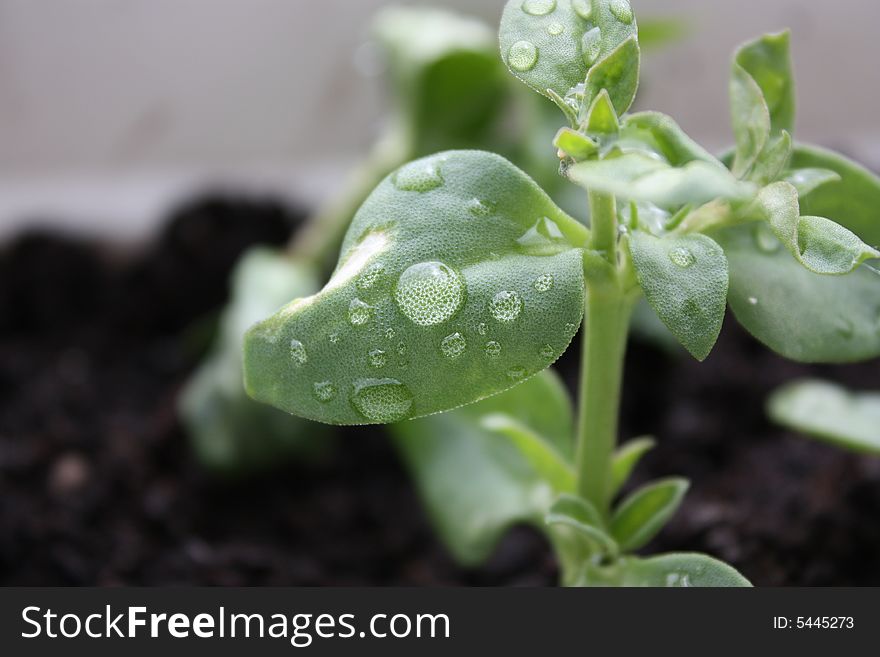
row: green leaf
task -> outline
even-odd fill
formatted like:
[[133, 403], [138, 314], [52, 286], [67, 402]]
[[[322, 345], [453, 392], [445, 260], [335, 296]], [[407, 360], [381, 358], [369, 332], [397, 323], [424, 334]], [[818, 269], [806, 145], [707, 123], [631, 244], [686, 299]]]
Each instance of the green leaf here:
[[555, 449], [554, 445], [506, 413], [497, 413], [484, 416], [481, 420], [481, 426], [485, 429], [495, 432], [509, 439], [542, 479], [549, 483], [558, 492], [572, 492], [577, 485], [570, 455], [566, 458]]
[[[248, 331], [245, 341], [245, 380], [247, 390], [254, 398], [300, 416], [332, 424], [386, 423], [452, 409], [508, 389], [552, 364], [567, 347], [580, 324], [584, 300], [583, 257], [580, 247], [589, 231], [560, 210], [526, 175], [498, 155], [475, 151], [446, 152], [406, 165], [382, 182], [359, 210], [344, 241], [339, 265], [330, 281], [318, 295], [294, 302]], [[320, 394], [320, 387], [332, 386], [333, 395]], [[295, 357], [300, 344], [306, 358]]]
[[687, 350], [700, 361], [708, 356], [720, 332], [725, 312], [728, 286], [728, 266], [723, 249], [709, 237], [697, 234], [657, 238], [638, 230], [631, 235], [630, 248], [638, 279], [647, 300], [663, 322]]
[[766, 185], [779, 179], [790, 160], [792, 149], [792, 143], [791, 136], [787, 131], [783, 131], [779, 137], [769, 142], [761, 156], [755, 164], [748, 178], [760, 185]]
[[801, 211], [805, 214], [827, 217], [842, 225], [857, 234], [867, 243], [875, 246], [880, 245], [880, 178], [858, 164], [836, 153], [816, 147], [798, 144], [794, 149], [791, 165], [794, 169], [815, 168], [833, 171], [840, 177], [840, 181], [821, 185], [801, 198]]
[[678, 509], [689, 486], [686, 480], [678, 478], [669, 478], [649, 484], [637, 490], [623, 501], [615, 510], [611, 520], [611, 534], [618, 542], [622, 550], [626, 552], [637, 550], [649, 542], [665, 525]]
[[179, 400], [180, 414], [200, 461], [208, 467], [222, 472], [237, 473], [258, 469], [291, 455], [306, 456], [319, 452], [326, 444], [323, 428], [256, 402], [246, 395], [242, 381], [241, 339], [248, 327], [254, 322], [277, 309], [293, 297], [311, 294], [319, 287], [317, 274], [310, 265], [290, 259], [282, 254], [265, 248], [253, 248], [242, 257], [232, 276], [232, 297], [221, 318], [218, 335], [210, 353], [187, 383]]
[[600, 516], [594, 506], [584, 499], [570, 495], [563, 495], [555, 502], [546, 516], [544, 521], [557, 533], [556, 539], [576, 543], [580, 541], [586, 545], [570, 547], [568, 553], [583, 555], [587, 559], [595, 550], [594, 546], [607, 555], [616, 558], [619, 553], [618, 545], [605, 529]]
[[791, 170], [785, 173], [782, 180], [791, 184], [797, 189], [799, 197], [802, 201], [820, 186], [830, 183], [840, 181], [841, 177], [835, 172], [829, 169], [813, 168], [801, 168]]
[[736, 64], [744, 70], [757, 84], [768, 109], [770, 121], [770, 134], [775, 136], [784, 131], [793, 132], [795, 120], [795, 93], [790, 54], [790, 35], [789, 30], [775, 34], [769, 34], [746, 44], [739, 49], [735, 57]]
[[606, 91], [602, 89], [589, 106], [585, 105], [587, 108], [586, 117], [582, 122], [587, 132], [593, 134], [605, 136], [619, 133], [620, 126], [619, 119], [610, 97]]
[[816, 380], [804, 380], [787, 385], [774, 392], [768, 404], [768, 410], [772, 419], [778, 423], [822, 440], [854, 451], [880, 455], [880, 392], [854, 393], [833, 384]]
[[750, 587], [750, 583], [732, 567], [706, 555], [694, 553], [669, 553], [645, 559], [633, 557], [624, 558], [612, 565], [603, 567], [587, 564], [579, 585], [587, 586], [642, 587]]
[[753, 78], [741, 65], [734, 60], [730, 85], [730, 93], [731, 113], [736, 144], [732, 172], [737, 177], [744, 177], [753, 166], [764, 149], [770, 136], [771, 121], [769, 111], [760, 88]]
[[724, 249], [730, 265], [730, 286], [728, 301], [738, 321], [758, 339], [773, 350], [790, 359], [803, 362], [852, 362], [880, 356], [880, 277], [863, 267], [845, 276], [828, 276], [815, 274], [802, 267], [763, 225], [727, 229], [715, 236]]
[[864, 244], [855, 234], [842, 226], [822, 217], [800, 216], [797, 188], [787, 182], [776, 182], [759, 191], [756, 203], [760, 212], [770, 225], [776, 236], [804, 267], [815, 273], [832, 275], [849, 273], [867, 259], [880, 257], [880, 253]]
[[637, 465], [645, 454], [656, 446], [656, 441], [650, 437], [642, 437], [630, 441], [621, 446], [615, 453], [612, 462], [612, 495], [616, 494], [629, 478]]
[[634, 35], [622, 43], [615, 49], [591, 68], [586, 78], [584, 102], [589, 103], [603, 91], [607, 92], [617, 114], [622, 115], [629, 109], [635, 98], [639, 83], [640, 61], [640, 52], [637, 39]]
[[[508, 0], [501, 21], [499, 37], [503, 61], [515, 76], [535, 91], [549, 97], [553, 94], [569, 99], [580, 107], [576, 99], [578, 85], [583, 85], [591, 68], [616, 50], [628, 39], [637, 37], [637, 26], [627, 0]], [[605, 83], [619, 110], [631, 88], [633, 71], [606, 64], [607, 68], [593, 83]]]
[[722, 163], [685, 133], [677, 123], [669, 116], [659, 112], [647, 111], [629, 115], [624, 119], [620, 137], [622, 143], [637, 143], [646, 145], [652, 153], [659, 155], [673, 166], [679, 167], [696, 160], [712, 164], [719, 168], [725, 167]]
[[554, 501], [553, 489], [542, 479], [511, 440], [482, 426], [481, 419], [500, 412], [508, 415], [551, 443], [558, 454], [570, 454], [572, 449], [573, 415], [568, 395], [562, 383], [551, 369], [517, 387], [475, 404], [446, 413], [390, 426], [389, 430], [409, 469], [438, 534], [458, 561], [466, 565], [475, 565], [486, 559], [505, 530], [515, 523], [528, 522], [544, 530], [544, 517]]
[[632, 152], [606, 158], [602, 160], [577, 163], [567, 169], [569, 179], [586, 189], [614, 194], [620, 198], [653, 203], [667, 209], [675, 209], [686, 204], [700, 205], [716, 198], [737, 199], [749, 198], [753, 192], [753, 186], [735, 179], [727, 170], [703, 161], [694, 161], [677, 168], [642, 153]]
[[568, 156], [576, 160], [583, 160], [593, 155], [597, 152], [598, 146], [594, 141], [587, 136], [570, 128], [564, 127], [558, 132], [554, 141], [554, 146]]

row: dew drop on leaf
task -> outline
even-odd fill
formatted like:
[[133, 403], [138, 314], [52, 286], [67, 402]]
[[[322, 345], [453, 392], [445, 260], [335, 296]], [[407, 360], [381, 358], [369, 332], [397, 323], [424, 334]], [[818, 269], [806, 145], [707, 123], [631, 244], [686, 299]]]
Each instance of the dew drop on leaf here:
[[464, 285], [456, 272], [442, 262], [426, 262], [410, 266], [400, 277], [395, 293], [396, 301], [403, 314], [416, 324], [422, 326], [430, 326], [442, 323], [450, 319], [462, 305], [465, 295]]
[[373, 311], [372, 307], [359, 299], [355, 298], [352, 301], [349, 307], [349, 320], [352, 325], [357, 326], [361, 326], [365, 324], [370, 320]]
[[336, 333], [331, 333], [329, 337], [329, 341], [333, 344], [337, 344], [339, 340], [339, 335]]
[[368, 360], [370, 365], [375, 368], [381, 368], [385, 366], [386, 362], [386, 351], [379, 349], [374, 349], [369, 352], [368, 356]]
[[445, 337], [442, 341], [440, 347], [441, 351], [446, 358], [453, 359], [460, 357], [466, 350], [467, 346], [466, 340], [462, 334], [457, 332]]
[[571, 334], [575, 333], [577, 329], [576, 325], [571, 323], [567, 323], [564, 328], [565, 328], [566, 333], [570, 333]]
[[366, 418], [372, 421], [380, 423], [386, 423], [398, 421], [408, 417], [413, 403], [413, 396], [408, 387], [395, 379], [363, 379], [355, 382], [351, 402], [355, 409]]
[[560, 35], [564, 30], [564, 26], [560, 23], [555, 22], [547, 25], [547, 32], [552, 36], [556, 36]]
[[402, 342], [399, 342], [397, 346], [397, 353], [402, 356], [406, 354], [407, 352], [407, 347], [406, 343]]
[[538, 58], [538, 51], [536, 46], [528, 41], [522, 40], [515, 43], [510, 47], [508, 59], [510, 67], [515, 70], [521, 72], [526, 72], [532, 69], [537, 64]]
[[519, 315], [522, 309], [523, 303], [521, 298], [515, 291], [503, 291], [496, 294], [491, 301], [489, 305], [490, 314], [498, 321], [503, 322], [510, 322], [515, 320]]
[[406, 165], [399, 169], [393, 176], [393, 183], [401, 191], [426, 192], [437, 188], [444, 182], [441, 174], [438, 161], [418, 161]]
[[296, 339], [292, 339], [290, 343], [290, 358], [294, 365], [298, 367], [304, 365], [308, 359], [305, 347], [302, 342]]
[[758, 305], [759, 301], [757, 298], [752, 296], [748, 298], [748, 303], [753, 306], [754, 306]]
[[518, 246], [526, 253], [530, 255], [554, 255], [567, 249], [568, 245], [562, 232], [556, 223], [545, 217], [541, 217], [517, 241]]
[[485, 346], [485, 352], [488, 356], [492, 357], [496, 357], [500, 354], [501, 350], [501, 346], [499, 342], [495, 341], [489, 341]]
[[780, 249], [781, 244], [772, 231], [765, 223], [759, 223], [755, 226], [753, 235], [755, 243], [758, 249], [765, 253], [775, 253]]
[[389, 340], [392, 340], [395, 336], [395, 330], [391, 327], [389, 327], [385, 329], [385, 338]]
[[468, 209], [471, 214], [478, 217], [483, 217], [488, 216], [494, 211], [493, 205], [474, 197], [468, 204]]
[[611, 0], [610, 5], [610, 9], [612, 13], [617, 19], [623, 23], [628, 24], [632, 23], [634, 17], [631, 6], [628, 0]]
[[316, 382], [313, 386], [314, 397], [320, 402], [325, 403], [332, 401], [336, 397], [337, 393], [336, 387], [329, 381], [325, 381], [321, 382]]
[[359, 277], [357, 283], [357, 287], [363, 291], [367, 291], [373, 289], [380, 281], [384, 274], [385, 270], [384, 266], [378, 263], [377, 263], [367, 268]]
[[477, 331], [481, 336], [485, 336], [486, 335], [488, 331], [488, 327], [486, 323], [481, 322], [477, 327]]
[[601, 50], [601, 43], [602, 35], [599, 27], [595, 27], [583, 34], [581, 44], [583, 57], [585, 62], [588, 66], [592, 66], [598, 58]]
[[554, 284], [554, 278], [552, 274], [546, 273], [541, 275], [534, 281], [533, 286], [535, 290], [541, 293], [547, 292], [551, 290]]
[[547, 359], [552, 359], [555, 355], [554, 348], [550, 345], [545, 345], [541, 348], [540, 353], [541, 357]]
[[554, 11], [556, 7], [556, 0], [525, 0], [521, 6], [523, 11], [528, 14], [536, 16], [541, 16], [546, 15]]
[[572, 0], [572, 6], [579, 17], [585, 20], [589, 20], [592, 16], [593, 9], [591, 0]]
[[670, 251], [669, 258], [675, 265], [683, 269], [689, 268], [695, 264], [696, 259], [692, 252], [685, 247], [676, 247]]
[[519, 380], [525, 377], [526, 373], [525, 368], [521, 367], [514, 367], [507, 371], [507, 376], [512, 380]]

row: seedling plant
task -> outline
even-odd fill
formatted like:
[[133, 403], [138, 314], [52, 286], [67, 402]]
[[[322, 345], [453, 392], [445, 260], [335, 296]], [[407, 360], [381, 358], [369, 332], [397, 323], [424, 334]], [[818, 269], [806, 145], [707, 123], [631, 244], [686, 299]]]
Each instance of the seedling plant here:
[[[656, 112], [628, 113], [638, 87], [640, 56], [636, 19], [627, 0], [509, 0], [500, 23], [500, 54], [513, 76], [558, 105], [564, 122], [553, 142], [563, 178], [584, 190], [581, 220], [563, 211], [532, 179], [501, 156], [483, 151], [446, 151], [404, 165], [383, 180], [361, 206], [349, 227], [333, 277], [318, 294], [296, 299], [247, 331], [244, 343], [244, 382], [251, 397], [307, 419], [336, 425], [390, 424], [442, 536], [462, 562], [480, 562], [507, 526], [523, 519], [541, 527], [557, 551], [564, 585], [748, 585], [736, 570], [704, 554], [635, 555], [661, 530], [680, 505], [689, 482], [673, 477], [648, 484], [619, 498], [630, 475], [653, 441], [644, 437], [616, 446], [623, 366], [632, 309], [642, 296], [681, 344], [699, 361], [710, 355], [729, 304], [738, 320], [762, 343], [792, 359], [815, 362], [861, 360], [880, 355], [880, 278], [863, 264], [880, 254], [858, 236], [878, 234], [870, 199], [878, 192], [876, 179], [838, 155], [793, 143], [794, 97], [787, 33], [769, 35], [741, 47], [732, 64], [730, 90], [735, 150], [719, 160], [689, 138], [671, 118]], [[580, 328], [583, 342], [577, 414], [549, 367], [566, 349]]]

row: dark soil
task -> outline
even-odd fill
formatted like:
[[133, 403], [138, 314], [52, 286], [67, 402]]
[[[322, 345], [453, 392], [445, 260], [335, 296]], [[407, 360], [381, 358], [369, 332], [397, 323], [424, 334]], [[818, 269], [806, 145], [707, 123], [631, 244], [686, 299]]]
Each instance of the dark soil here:
[[[226, 297], [228, 274], [239, 253], [256, 242], [282, 244], [302, 214], [268, 201], [215, 198], [180, 210], [154, 245], [142, 253], [123, 255], [105, 247], [44, 235], [25, 236], [0, 251], [0, 584], [112, 584], [335, 585], [341, 584], [486, 585], [545, 585], [556, 581], [552, 555], [540, 536], [523, 528], [509, 534], [486, 567], [471, 572], [457, 568], [432, 535], [409, 481], [379, 430], [362, 429], [344, 437], [343, 448], [321, 465], [289, 465], [260, 477], [230, 482], [210, 477], [195, 462], [175, 414], [175, 396], [204, 350], [213, 317]], [[661, 444], [639, 470], [639, 480], [679, 473], [692, 479], [693, 487], [680, 514], [649, 550], [706, 550], [734, 564], [757, 585], [879, 585], [880, 576], [880, 460], [854, 456], [782, 431], [765, 420], [762, 401], [777, 384], [805, 374], [826, 375], [860, 388], [877, 387], [877, 364], [820, 369], [787, 363], [756, 344], [730, 320], [713, 356], [703, 365], [634, 343], [628, 360], [623, 435], [656, 434]], [[575, 348], [559, 365], [567, 373], [574, 371]]]

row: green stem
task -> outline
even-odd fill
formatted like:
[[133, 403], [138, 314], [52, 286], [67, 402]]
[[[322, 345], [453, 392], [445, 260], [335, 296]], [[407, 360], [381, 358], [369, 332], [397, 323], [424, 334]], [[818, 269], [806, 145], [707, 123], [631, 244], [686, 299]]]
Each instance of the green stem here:
[[583, 336], [581, 383], [576, 448], [578, 487], [579, 494], [595, 505], [602, 514], [607, 516], [610, 509], [610, 482], [612, 458], [617, 439], [621, 384], [629, 323], [633, 302], [625, 291], [618, 261], [617, 221], [614, 197], [590, 193], [590, 201], [593, 250], [603, 253], [613, 266], [611, 277], [588, 281]]

